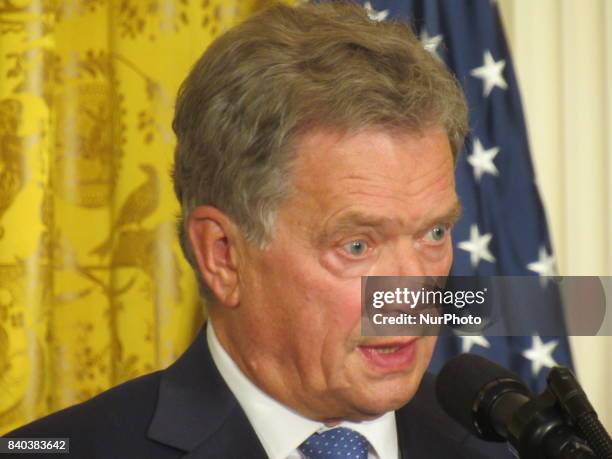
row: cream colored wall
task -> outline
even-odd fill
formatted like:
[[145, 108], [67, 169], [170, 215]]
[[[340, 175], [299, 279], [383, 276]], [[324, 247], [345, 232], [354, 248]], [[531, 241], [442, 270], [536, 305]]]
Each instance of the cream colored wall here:
[[[560, 273], [564, 275], [612, 275], [612, 102], [612, 0], [498, 0], [513, 55], [524, 104], [538, 183], [545, 205]], [[608, 430], [612, 432], [612, 337], [572, 337], [571, 342], [578, 376]], [[608, 308], [612, 310], [612, 292], [608, 292]]]

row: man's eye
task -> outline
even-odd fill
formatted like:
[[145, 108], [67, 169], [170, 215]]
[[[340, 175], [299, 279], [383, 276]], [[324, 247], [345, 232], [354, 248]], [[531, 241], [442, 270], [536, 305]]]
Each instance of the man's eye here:
[[438, 242], [443, 240], [448, 230], [446, 226], [441, 224], [435, 226], [431, 229], [428, 232], [425, 238], [427, 240], [431, 242]]
[[346, 252], [353, 256], [360, 256], [364, 254], [368, 249], [368, 245], [366, 241], [362, 240], [354, 240], [344, 245], [343, 247]]

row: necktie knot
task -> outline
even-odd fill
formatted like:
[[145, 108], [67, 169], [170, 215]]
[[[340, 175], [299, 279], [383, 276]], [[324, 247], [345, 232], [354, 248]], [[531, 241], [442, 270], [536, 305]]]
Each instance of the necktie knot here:
[[341, 458], [350, 459], [367, 459], [369, 442], [366, 438], [357, 432], [351, 429], [343, 427], [339, 427], [318, 433], [312, 435], [300, 445], [299, 450], [309, 459], [337, 459]]

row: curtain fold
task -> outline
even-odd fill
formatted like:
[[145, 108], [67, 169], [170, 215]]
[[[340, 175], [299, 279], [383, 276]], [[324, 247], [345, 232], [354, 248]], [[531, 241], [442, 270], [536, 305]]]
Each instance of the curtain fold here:
[[204, 319], [192, 272], [181, 254], [175, 234], [177, 208], [170, 179], [174, 142], [171, 124], [175, 94], [181, 81], [206, 47], [222, 31], [270, 2], [258, 0], [0, 0], [0, 433], [68, 405], [88, 399], [103, 390], [141, 374], [168, 366], [187, 346]]
[[[593, 0], [586, 2], [579, 0], [498, 0], [509, 37], [524, 100], [536, 174], [547, 212], [560, 274], [612, 276], [612, 179], [612, 143], [610, 135], [612, 124], [612, 3], [606, 0]], [[612, 337], [570, 337], [578, 376], [607, 429], [612, 429], [612, 398], [608, 395], [612, 383]]]

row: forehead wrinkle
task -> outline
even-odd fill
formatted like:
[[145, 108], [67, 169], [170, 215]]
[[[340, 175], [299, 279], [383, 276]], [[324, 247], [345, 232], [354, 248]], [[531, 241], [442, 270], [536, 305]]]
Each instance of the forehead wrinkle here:
[[[379, 198], [390, 199], [404, 203], [408, 200], [420, 196], [424, 191], [438, 193], [451, 186], [454, 191], [454, 175], [448, 176], [440, 175], [433, 180], [424, 185], [420, 183], [423, 178], [413, 180], [409, 183], [394, 180], [395, 184], [390, 181], [380, 181], [372, 180], [372, 177], [365, 177], [358, 175], [351, 175], [353, 176], [342, 177], [331, 186], [326, 195], [333, 198], [336, 196], [347, 199], [357, 200], [361, 197], [368, 198]], [[350, 187], [351, 182], [356, 184]]]
[[[440, 164], [435, 167], [423, 168], [410, 163], [413, 161], [422, 161], [422, 159], [416, 158], [410, 158], [401, 166], [405, 168], [413, 166], [419, 170], [417, 176], [398, 177], [395, 173], [397, 171], [391, 166], [381, 171], [373, 170], [361, 173], [357, 172], [350, 173], [346, 175], [342, 175], [335, 180], [336, 185], [341, 182], [354, 183], [359, 186], [367, 185], [376, 190], [380, 189], [384, 191], [388, 191], [392, 194], [400, 193], [409, 196], [418, 194], [421, 189], [435, 186], [441, 182], [443, 186], [445, 181], [450, 180], [454, 182], [454, 175], [452, 165], [452, 158], [450, 153], [447, 158]], [[448, 167], [452, 174], [445, 174], [446, 167]], [[396, 189], [390, 189], [389, 185], [398, 187]]]
[[406, 193], [407, 190], [404, 183], [381, 174], [374, 174], [367, 176], [357, 175], [353, 175], [341, 177], [332, 183], [327, 194], [331, 196], [339, 195], [346, 198], [357, 199], [361, 196], [363, 197], [384, 198], [402, 201], [411, 195]]

